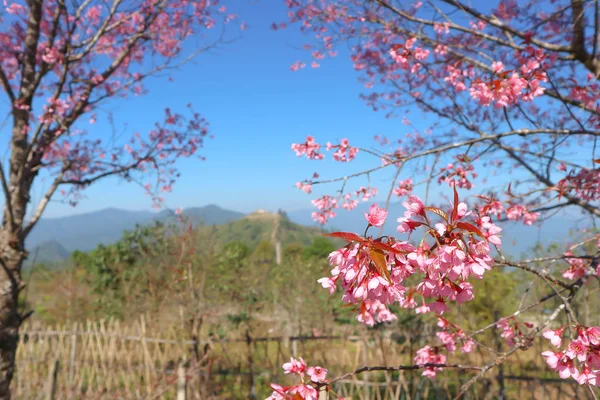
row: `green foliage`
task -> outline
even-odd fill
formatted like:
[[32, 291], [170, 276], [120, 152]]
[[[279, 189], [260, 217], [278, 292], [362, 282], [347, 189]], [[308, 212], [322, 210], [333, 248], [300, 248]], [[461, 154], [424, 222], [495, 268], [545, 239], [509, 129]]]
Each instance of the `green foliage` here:
[[[502, 317], [510, 315], [519, 307], [519, 282], [524, 281], [520, 271], [512, 271], [501, 268], [494, 268], [485, 274], [484, 278], [480, 280], [475, 280], [472, 282], [475, 294], [475, 298], [471, 301], [457, 308], [450, 315], [449, 320], [456, 322], [464, 329], [476, 329], [486, 326]], [[492, 335], [492, 330], [487, 332]]]
[[137, 295], [141, 287], [144, 283], [148, 284], [153, 275], [150, 271], [150, 266], [143, 261], [153, 256], [166, 253], [168, 246], [167, 231], [165, 225], [156, 221], [154, 225], [146, 226], [137, 226], [135, 230], [125, 232], [121, 240], [114, 244], [106, 246], [100, 245], [89, 253], [73, 252], [72, 259], [75, 266], [83, 269], [87, 272], [86, 281], [97, 295], [97, 306], [105, 311], [107, 315], [115, 317], [122, 317], [122, 310], [125, 302]]
[[[85, 319], [111, 316], [122, 319], [135, 318], [141, 313], [164, 313], [169, 318], [180, 315], [182, 307], [185, 313], [196, 317], [206, 312], [232, 316], [230, 329], [247, 328], [252, 330], [264, 323], [264, 319], [280, 321], [308, 334], [312, 326], [323, 330], [333, 320], [351, 322], [355, 320], [352, 311], [342, 306], [339, 296], [332, 296], [315, 283], [318, 278], [330, 274], [327, 256], [334, 248], [329, 239], [323, 238], [318, 230], [293, 224], [282, 212], [278, 214], [258, 213], [224, 225], [198, 227], [192, 230], [182, 231], [184, 224], [139, 226], [131, 232], [126, 232], [117, 243], [100, 246], [89, 252], [75, 252], [71, 254], [72, 269], [34, 274], [34, 287], [41, 290], [31, 300], [30, 307], [37, 307], [38, 315], [46, 321], [59, 322], [66, 318]], [[282, 265], [275, 264], [274, 238], [282, 244]], [[58, 290], [65, 291], [64, 283], [73, 281], [69, 297], [55, 295]]]
[[326, 260], [330, 253], [334, 251], [335, 247], [333, 243], [328, 239], [324, 237], [318, 236], [313, 239], [311, 246], [304, 249], [303, 256], [303, 260], [317, 259]]
[[288, 244], [284, 247], [283, 252], [283, 257], [288, 260], [295, 261], [301, 260], [300, 259], [305, 249], [305, 247], [300, 243], [296, 242]]
[[275, 259], [275, 248], [271, 242], [267, 241], [261, 241], [256, 248], [251, 256], [251, 260], [255, 263], [268, 265], [274, 263]]

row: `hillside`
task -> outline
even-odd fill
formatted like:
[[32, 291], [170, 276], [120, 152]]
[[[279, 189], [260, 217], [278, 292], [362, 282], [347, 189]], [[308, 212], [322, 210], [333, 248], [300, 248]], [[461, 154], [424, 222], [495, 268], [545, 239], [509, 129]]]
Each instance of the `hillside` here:
[[210, 230], [217, 242], [222, 244], [234, 241], [241, 241], [251, 248], [255, 248], [261, 241], [265, 241], [274, 242], [278, 240], [284, 245], [292, 243], [298, 243], [306, 246], [311, 244], [314, 237], [321, 234], [322, 230], [315, 227], [307, 227], [292, 222], [282, 215], [270, 213], [259, 210], [240, 219], [226, 224], [205, 228]]
[[[62, 218], [40, 220], [39, 230], [34, 230], [28, 244], [31, 256], [27, 264], [44, 263], [59, 265], [67, 259], [74, 250], [90, 251], [100, 244], [110, 244], [118, 241], [125, 230], [133, 230], [136, 225], [146, 225], [157, 219], [165, 223], [173, 222], [175, 217], [172, 213], [162, 212], [158, 214], [111, 209]], [[311, 244], [314, 237], [325, 231], [319, 227], [308, 227], [292, 222], [285, 216], [260, 210], [248, 215], [224, 209], [213, 205], [186, 209], [183, 213], [196, 228], [207, 230], [220, 246], [232, 241], [241, 241], [251, 249], [256, 247], [260, 242], [265, 241], [273, 243], [280, 242], [282, 246], [293, 243], [307, 246]]]
[[60, 267], [66, 259], [70, 257], [70, 252], [62, 245], [56, 241], [48, 241], [37, 246], [30, 251], [30, 255], [25, 265], [28, 267], [36, 263], [41, 262], [51, 267]]

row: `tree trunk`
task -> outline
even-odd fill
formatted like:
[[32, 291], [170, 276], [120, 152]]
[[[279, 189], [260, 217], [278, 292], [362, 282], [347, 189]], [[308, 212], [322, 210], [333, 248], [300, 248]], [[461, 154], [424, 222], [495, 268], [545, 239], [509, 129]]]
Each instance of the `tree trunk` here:
[[8, 242], [4, 241], [7, 245], [0, 248], [5, 253], [13, 253], [5, 258], [0, 269], [0, 400], [10, 399], [10, 385], [15, 369], [15, 358], [18, 341], [18, 330], [21, 323], [21, 318], [18, 312], [18, 295], [21, 282], [20, 277], [20, 270], [23, 259], [19, 252], [8, 246]]

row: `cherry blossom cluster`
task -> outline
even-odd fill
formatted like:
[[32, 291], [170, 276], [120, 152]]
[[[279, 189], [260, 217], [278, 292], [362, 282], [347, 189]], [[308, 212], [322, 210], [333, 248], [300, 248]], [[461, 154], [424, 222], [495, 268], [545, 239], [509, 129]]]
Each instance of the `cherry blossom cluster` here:
[[548, 80], [542, 64], [546, 58], [544, 52], [531, 46], [526, 46], [523, 50], [517, 51], [515, 55], [520, 68], [514, 70], [504, 71], [505, 65], [500, 61], [492, 62], [492, 69], [498, 75], [488, 80], [474, 79], [469, 91], [472, 97], [478, 100], [480, 104], [486, 106], [493, 103], [495, 107], [500, 108], [516, 104], [520, 100], [528, 102], [544, 94], [545, 88], [541, 85]]
[[[73, 141], [68, 137], [61, 137], [50, 143], [44, 149], [43, 159], [48, 170], [58, 173], [62, 171], [64, 181], [72, 184], [70, 191], [61, 192], [63, 196], [69, 197], [72, 205], [76, 205], [77, 198], [76, 194], [92, 182], [94, 177], [105, 175], [117, 175], [129, 180], [137, 177], [153, 178], [153, 182], [144, 183], [145, 193], [152, 198], [155, 208], [160, 207], [164, 199], [159, 194], [170, 192], [179, 172], [173, 165], [177, 158], [197, 156], [199, 149], [203, 147], [206, 138], [210, 138], [208, 122], [204, 118], [189, 107], [190, 116], [174, 113], [166, 108], [164, 122], [155, 124], [155, 128], [146, 135], [136, 134], [120, 148], [116, 147], [106, 147], [100, 139], [93, 140], [85, 138], [85, 133], [81, 133], [79, 141]], [[68, 167], [65, 167], [64, 160], [69, 160]]]
[[[312, 204], [319, 210], [312, 213], [312, 219], [321, 224], [327, 223], [330, 218], [334, 218], [336, 215], [335, 209], [339, 208], [339, 199], [328, 195], [325, 195], [317, 199], [312, 200]], [[352, 210], [358, 206], [358, 200], [366, 201], [377, 195], [377, 188], [372, 188], [360, 187], [359, 190], [354, 191], [354, 193], [347, 193], [339, 198], [343, 199], [341, 207], [347, 210]], [[312, 182], [305, 181], [303, 182], [298, 182], [296, 186], [307, 193], [311, 193], [312, 189]], [[357, 198], [353, 199], [353, 194]], [[316, 173], [315, 177], [319, 177]]]
[[312, 219], [322, 224], [325, 224], [329, 218], [332, 218], [336, 216], [334, 209], [338, 208], [338, 203], [337, 199], [327, 195], [325, 195], [317, 199], [313, 200], [312, 199], [312, 203], [319, 211], [312, 213]]
[[285, 374], [299, 375], [300, 382], [292, 386], [283, 386], [272, 383], [271, 387], [273, 390], [272, 394], [265, 400], [288, 400], [292, 399], [303, 400], [318, 400], [318, 392], [314, 385], [326, 382], [327, 369], [322, 368], [318, 366], [312, 367], [307, 367], [305, 361], [301, 358], [298, 359], [290, 358], [290, 362], [283, 364], [283, 369]]
[[306, 182], [298, 182], [296, 183], [296, 187], [301, 190], [308, 194], [312, 193], [312, 183], [310, 182]]
[[577, 172], [572, 172], [566, 177], [560, 180], [557, 184], [557, 189], [560, 195], [567, 193], [572, 193], [583, 200], [588, 201], [594, 201], [600, 199], [600, 169], [592, 169], [582, 168]]
[[508, 318], [504, 318], [500, 320], [496, 323], [496, 327], [502, 330], [501, 337], [505, 339], [509, 346], [513, 346], [518, 343], [524, 338], [526, 333], [525, 328], [532, 328], [533, 324], [529, 322], [519, 322], [515, 317], [510, 317]]
[[373, 187], [363, 187], [361, 186], [358, 190], [354, 192], [355, 196], [363, 201], [367, 201], [372, 198], [376, 196], [378, 192], [378, 189]]
[[437, 332], [436, 335], [438, 338], [446, 348], [448, 352], [453, 353], [456, 351], [456, 344], [458, 341], [461, 345], [461, 351], [464, 353], [469, 353], [473, 351], [475, 347], [475, 342], [469, 337], [465, 333], [462, 329], [441, 316], [437, 316], [438, 320], [438, 326], [443, 329], [441, 332]]
[[531, 212], [524, 206], [518, 204], [509, 206], [506, 210], [506, 215], [509, 220], [516, 221], [520, 221], [522, 218], [524, 225], [532, 225], [536, 222], [540, 215], [540, 212]]
[[590, 273], [594, 273], [598, 276], [600, 276], [600, 266], [597, 266], [595, 271], [591, 271], [591, 264], [589, 260], [575, 256], [571, 251], [568, 251], [563, 254], [565, 261], [570, 265], [564, 272], [563, 270], [562, 276], [570, 280], [576, 280], [581, 278]]
[[346, 193], [343, 198], [344, 200], [341, 207], [349, 211], [355, 209], [358, 205], [358, 201], [352, 198], [352, 194], [350, 193]]
[[[314, 137], [308, 135], [304, 143], [298, 144], [294, 143], [291, 147], [298, 157], [305, 156], [309, 159], [313, 159], [320, 160], [324, 158], [324, 154], [320, 152], [321, 146], [320, 144], [316, 143]], [[348, 162], [353, 160], [359, 151], [358, 148], [350, 146], [348, 139], [342, 139], [339, 145], [335, 145], [328, 142], [325, 147], [327, 151], [335, 150], [333, 153], [333, 160], [340, 162]]]
[[[389, 52], [389, 54], [400, 69], [409, 70], [413, 74], [419, 71], [422, 65], [420, 62], [424, 60], [429, 56], [430, 52], [429, 50], [419, 47], [413, 47], [417, 39], [413, 37], [408, 39], [402, 44], [393, 45]], [[411, 64], [411, 61], [416, 61]]]
[[409, 179], [399, 181], [394, 189], [393, 194], [399, 197], [402, 197], [411, 194], [413, 190], [413, 183], [411, 178], [407, 178]]
[[493, 197], [479, 195], [478, 198], [483, 200], [483, 204], [479, 205], [479, 211], [481, 214], [495, 216], [499, 218], [504, 214], [508, 220], [515, 221], [522, 221], [526, 225], [532, 225], [539, 219], [540, 213], [538, 212], [530, 211], [528, 207], [521, 204], [517, 204], [511, 201], [502, 202]]
[[571, 99], [583, 103], [587, 108], [592, 109], [596, 109], [598, 100], [600, 99], [600, 85], [596, 82], [593, 74], [588, 74], [587, 78], [588, 84], [587, 86], [576, 85], [571, 88], [571, 91], [568, 96]]
[[300, 157], [304, 155], [309, 159], [315, 159], [319, 160], [324, 158], [323, 154], [319, 152], [321, 146], [317, 143], [315, 141], [314, 137], [310, 136], [307, 136], [306, 140], [303, 144], [298, 144], [294, 143], [291, 147], [293, 151], [295, 151], [297, 156]]
[[359, 151], [359, 149], [355, 147], [350, 147], [348, 139], [342, 139], [339, 145], [334, 145], [328, 142], [326, 145], [327, 150], [329, 151], [333, 149], [337, 150], [333, 153], [333, 157], [335, 161], [344, 162], [348, 162], [353, 160], [356, 156]]
[[[414, 358], [414, 362], [418, 365], [433, 364], [444, 364], [446, 361], [446, 356], [441, 352], [441, 348], [437, 347], [432, 347], [427, 345], [422, 348], [416, 351], [416, 354]], [[431, 378], [435, 378], [437, 372], [442, 372], [442, 367], [427, 366], [423, 370], [422, 375]]]
[[[427, 345], [417, 351], [414, 361], [417, 365], [434, 364], [444, 364], [446, 361], [446, 355], [441, 352], [444, 348], [449, 353], [454, 353], [457, 349], [457, 341], [461, 346], [461, 353], [471, 353], [475, 348], [475, 342], [459, 327], [442, 317], [438, 315], [438, 326], [444, 330], [436, 333], [436, 335], [442, 344], [442, 346], [431, 346]], [[423, 369], [422, 375], [431, 378], [435, 378], [437, 372], [442, 372], [443, 366], [428, 366]]]
[[[425, 206], [418, 197], [411, 195], [403, 204], [407, 210], [399, 220], [398, 232], [410, 233], [420, 227], [427, 228], [419, 246], [387, 237], [380, 238], [362, 237], [352, 233], [337, 232], [328, 235], [348, 240], [349, 244], [330, 254], [329, 261], [333, 268], [331, 276], [319, 279], [319, 283], [333, 293], [339, 285], [343, 291], [342, 301], [357, 306], [358, 320], [368, 325], [393, 320], [394, 316], [386, 306], [396, 303], [405, 308], [416, 308], [415, 294], [423, 297], [423, 304], [417, 311], [442, 313], [447, 310], [446, 302], [455, 301], [460, 304], [474, 299], [473, 287], [468, 281], [471, 277], [482, 278], [485, 271], [491, 269], [490, 243], [498, 245], [502, 242], [497, 234], [502, 230], [492, 223], [489, 217], [473, 218], [467, 222], [472, 214], [465, 203], [460, 203], [455, 190], [455, 202], [449, 213], [439, 208]], [[365, 216], [369, 227], [381, 227], [387, 218], [387, 211], [373, 204]], [[407, 278], [419, 275], [419, 282], [413, 287], [407, 287]], [[434, 223], [430, 218], [439, 218], [442, 222]]]
[[451, 188], [455, 183], [457, 187], [469, 190], [475, 187], [471, 180], [477, 178], [478, 174], [474, 171], [474, 167], [465, 156], [459, 156], [456, 163], [450, 163], [440, 169], [440, 175], [438, 179], [438, 183], [447, 182]]
[[296, 183], [296, 187], [301, 190], [308, 194], [312, 193], [312, 190], [313, 180], [319, 178], [319, 173], [315, 172], [310, 180], [306, 180], [299, 182]]
[[[546, 351], [541, 353], [550, 367], [557, 372], [562, 379], [566, 379], [571, 377], [581, 385], [586, 384], [600, 386], [600, 326], [587, 327], [583, 326], [575, 326], [577, 338], [569, 343], [563, 351]], [[565, 326], [558, 329], [545, 331], [542, 335], [549, 340], [554, 347], [561, 347]]]

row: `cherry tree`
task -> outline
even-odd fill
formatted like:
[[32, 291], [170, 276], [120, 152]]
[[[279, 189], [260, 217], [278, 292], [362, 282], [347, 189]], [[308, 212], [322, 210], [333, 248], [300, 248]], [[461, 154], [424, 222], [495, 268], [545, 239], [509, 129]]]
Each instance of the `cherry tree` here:
[[[373, 168], [323, 180], [318, 173], [296, 184], [298, 188], [310, 194], [317, 183], [335, 187], [330, 194], [315, 199], [313, 218], [321, 224], [382, 192], [385, 197], [365, 214], [367, 229], [363, 235], [339, 231], [331, 235], [347, 240], [349, 244], [330, 255], [331, 275], [318, 281], [333, 294], [340, 289], [343, 301], [355, 306], [358, 321], [371, 326], [396, 319], [388, 305], [396, 304], [410, 312], [436, 314], [438, 323], [437, 343], [428, 344], [418, 351], [411, 365], [392, 367], [367, 366], [349, 375], [375, 370], [422, 370], [423, 375], [432, 378], [445, 369], [462, 369], [473, 374], [455, 395], [459, 399], [471, 386], [518, 351], [528, 349], [537, 337], [547, 340], [547, 350], [537, 356], [561, 377], [588, 387], [594, 398], [594, 387], [600, 385], [600, 326], [585, 325], [572, 301], [600, 277], [598, 245], [600, 237], [594, 226], [600, 214], [600, 174], [597, 142], [600, 131], [600, 69], [599, 42], [600, 10], [597, 2], [581, 0], [500, 0], [478, 4], [454, 0], [397, 1], [393, 0], [286, 0], [289, 21], [273, 25], [274, 30], [296, 25], [311, 38], [305, 46], [307, 57], [291, 65], [293, 72], [326, 63], [326, 59], [347, 50], [366, 92], [361, 95], [367, 106], [399, 121], [404, 128], [400, 138], [375, 137], [375, 148], [358, 148], [346, 139], [333, 143], [310, 136], [291, 147], [298, 156], [320, 161], [329, 155], [337, 162], [350, 162], [358, 157], [373, 157]], [[467, 331], [444, 317], [444, 313], [485, 294], [474, 292], [473, 280], [486, 279], [487, 270], [508, 267], [520, 269], [545, 285], [544, 295], [476, 331]], [[580, 232], [581, 237], [556, 256], [515, 260], [502, 251], [502, 221], [538, 226], [558, 212], [581, 213], [589, 229]], [[508, 348], [500, 353], [488, 352], [489, 360], [481, 365], [451, 364], [452, 353], [468, 353], [480, 345], [479, 336], [493, 329], [505, 339]], [[406, 209], [403, 215], [393, 215], [398, 234], [396, 238], [369, 236], [368, 228], [383, 225], [391, 199], [401, 199]], [[316, 398], [312, 390], [275, 386], [271, 398]], [[389, 187], [360, 186], [361, 181], [385, 170], [396, 174]], [[557, 298], [559, 303], [539, 322], [522, 320], [522, 313], [542, 308]], [[448, 195], [448, 201], [434, 204], [428, 199], [431, 186], [438, 184]], [[328, 390], [339, 377], [313, 385]], [[424, 200], [413, 193], [417, 185], [426, 187]]]
[[[28, 254], [24, 247], [26, 237], [35, 227], [51, 199], [56, 198], [76, 204], [82, 190], [104, 178], [115, 177], [142, 184], [157, 206], [162, 202], [161, 192], [169, 192], [178, 173], [174, 163], [178, 158], [196, 156], [208, 135], [208, 125], [202, 116], [190, 108], [184, 115], [167, 109], [153, 129], [145, 133], [134, 133], [123, 143], [108, 134], [94, 134], [94, 126], [100, 106], [111, 99], [143, 95], [147, 91], [144, 84], [147, 78], [173, 70], [203, 50], [221, 41], [223, 35], [208, 35], [210, 28], [221, 27], [237, 18], [216, 0], [114, 0], [108, 1], [19, 0], [4, 2], [0, 14], [2, 29], [0, 33], [0, 82], [9, 108], [4, 125], [12, 124], [6, 145], [10, 150], [9, 159], [0, 163], [0, 179], [3, 195], [3, 213], [0, 244], [0, 399], [10, 399], [9, 385], [13, 374], [19, 326], [28, 315], [17, 308], [18, 296], [24, 285], [21, 279], [21, 267]], [[34, 183], [39, 184], [42, 178], [47, 189], [37, 204], [30, 205]], [[204, 40], [203, 49], [186, 40], [193, 37]]]

